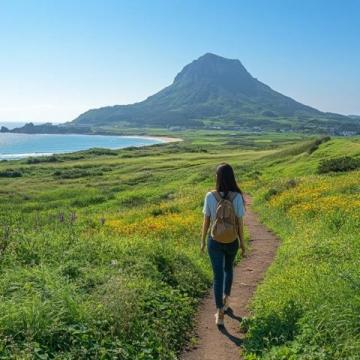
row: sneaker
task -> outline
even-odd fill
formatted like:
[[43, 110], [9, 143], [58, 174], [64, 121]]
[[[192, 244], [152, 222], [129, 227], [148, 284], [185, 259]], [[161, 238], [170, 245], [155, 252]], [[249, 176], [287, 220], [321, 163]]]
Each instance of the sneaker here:
[[223, 326], [224, 324], [224, 311], [222, 310], [218, 310], [216, 314], [215, 315], [215, 321], [217, 326]]

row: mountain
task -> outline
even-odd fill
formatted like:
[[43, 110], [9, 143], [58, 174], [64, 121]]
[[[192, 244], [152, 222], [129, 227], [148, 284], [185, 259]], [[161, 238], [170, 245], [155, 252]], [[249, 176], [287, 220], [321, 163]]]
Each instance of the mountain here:
[[360, 132], [360, 120], [337, 114], [325, 113], [296, 101], [275, 91], [252, 76], [245, 68], [239, 60], [225, 58], [211, 53], [207, 53], [184, 67], [174, 80], [172, 84], [155, 94], [140, 102], [134, 104], [109, 106], [87, 111], [72, 121], [58, 126], [47, 125], [40, 127], [29, 124], [12, 132], [90, 132], [94, 129], [107, 128], [115, 126], [136, 128], [153, 127], [209, 128], [210, 127], [236, 129], [291, 130], [313, 132], [340, 133], [344, 131]]
[[252, 120], [270, 120], [277, 117], [316, 117], [322, 115], [320, 111], [300, 103], [273, 90], [268, 86], [251, 76], [239, 60], [227, 59], [211, 53], [207, 53], [184, 67], [180, 73], [176, 76], [172, 84], [141, 102], [129, 105], [119, 105], [90, 110], [80, 115], [73, 123], [79, 125], [83, 124], [90, 125], [107, 125], [121, 123], [137, 127], [142, 125], [163, 126], [179, 125], [186, 126], [202, 125], [205, 121], [223, 121], [239, 123], [248, 123]]

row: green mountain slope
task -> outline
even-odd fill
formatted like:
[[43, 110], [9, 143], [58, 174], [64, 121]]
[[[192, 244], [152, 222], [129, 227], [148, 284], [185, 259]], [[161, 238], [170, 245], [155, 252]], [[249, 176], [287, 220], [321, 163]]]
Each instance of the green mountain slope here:
[[74, 133], [114, 132], [116, 127], [122, 131], [126, 129], [163, 128], [217, 128], [234, 130], [267, 131], [291, 131], [313, 133], [325, 133], [333, 135], [351, 135], [360, 134], [360, 116], [347, 116], [331, 113], [325, 113], [296, 101], [275, 91], [265, 84], [259, 81], [248, 72], [239, 60], [227, 59], [211, 53], [207, 53], [184, 67], [180, 73], [176, 76], [172, 84], [155, 94], [140, 102], [128, 105], [118, 105], [89, 110], [79, 116], [75, 120], [59, 125], [46, 124], [36, 125], [29, 123], [22, 127], [10, 130], [5, 127], [0, 128], [0, 132], [31, 133]]
[[311, 127], [315, 127], [324, 121], [335, 124], [355, 121], [345, 116], [334, 114], [324, 113], [296, 101], [275, 91], [249, 74], [239, 60], [228, 59], [208, 53], [184, 67], [182, 71], [176, 76], [172, 84], [141, 102], [129, 105], [119, 105], [90, 110], [82, 114], [71, 123], [75, 125], [93, 125], [97, 126], [121, 124], [137, 127], [144, 126], [177, 126], [194, 127], [212, 124], [246, 126], [261, 126], [267, 128], [281, 128], [292, 127], [306, 123]]

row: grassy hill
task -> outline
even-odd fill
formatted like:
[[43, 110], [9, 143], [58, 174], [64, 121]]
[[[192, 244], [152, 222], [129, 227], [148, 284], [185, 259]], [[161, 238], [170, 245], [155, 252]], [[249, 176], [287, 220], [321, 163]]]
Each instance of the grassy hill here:
[[[227, 132], [183, 132], [184, 142], [137, 149], [109, 150], [97, 149], [71, 154], [17, 161], [0, 162], [0, 339], [0, 354], [3, 358], [24, 359], [42, 358], [69, 359], [109, 358], [130, 359], [175, 359], [188, 337], [192, 317], [198, 302], [212, 281], [208, 259], [199, 254], [199, 232], [202, 219], [201, 210], [204, 193], [213, 187], [213, 174], [216, 164], [225, 160], [233, 164], [243, 189], [255, 195], [257, 208], [266, 223], [278, 232], [283, 241], [277, 258], [253, 303], [255, 317], [242, 325], [249, 327], [247, 346], [249, 359], [259, 358], [329, 359], [356, 358], [360, 347], [357, 318], [359, 311], [358, 285], [360, 273], [357, 264], [360, 249], [356, 230], [359, 224], [359, 170], [349, 170], [360, 156], [359, 138], [318, 140], [300, 135], [277, 134], [249, 135]], [[346, 155], [352, 160], [335, 160]], [[344, 171], [326, 173], [330, 169]], [[318, 174], [319, 165], [324, 173]]]
[[349, 140], [339, 139], [326, 141], [315, 148], [311, 142], [296, 146], [265, 157], [256, 164], [256, 171], [261, 180], [249, 180], [246, 185], [256, 196], [255, 208], [262, 215], [262, 220], [280, 236], [282, 243], [275, 262], [271, 267], [263, 284], [259, 287], [252, 307], [255, 315], [245, 326], [249, 327], [246, 348], [250, 354], [247, 359], [356, 359], [360, 351], [358, 314], [360, 309], [359, 288], [359, 278], [360, 274], [358, 261], [360, 252], [359, 244], [360, 206], [360, 139]]

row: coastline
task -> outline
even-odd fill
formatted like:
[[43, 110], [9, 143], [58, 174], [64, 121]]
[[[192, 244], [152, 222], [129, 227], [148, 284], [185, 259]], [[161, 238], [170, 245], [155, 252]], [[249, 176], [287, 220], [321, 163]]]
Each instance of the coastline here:
[[[37, 134], [15, 133], [11, 133], [9, 134], [24, 135], [49, 135], [72, 136], [70, 135], [79, 136], [109, 136], [127, 139], [138, 139], [141, 143], [141, 140], [145, 140], [154, 141], [156, 145], [184, 141], [183, 139], [168, 136], [136, 135], [104, 134]], [[58, 154], [66, 154], [79, 151], [85, 151], [98, 146], [93, 146], [88, 148], [82, 149], [74, 149], [69, 151], [65, 150], [60, 152], [56, 151], [46, 151], [49, 149], [42, 149], [38, 151], [2, 153], [0, 150], [0, 161], [8, 160], [16, 160], [25, 159], [29, 157], [35, 157], [50, 156]], [[125, 149], [130, 146], [131, 147], [133, 145], [128, 145], [123, 147], [99, 146], [105, 149], [117, 150], [123, 148]], [[142, 144], [137, 147], [144, 147], [149, 146], [155, 144], [146, 144]]]
[[111, 136], [117, 136], [127, 138], [142, 138], [152, 140], [158, 140], [165, 143], [168, 143], [184, 141], [184, 139], [180, 138], [163, 135], [127, 135], [119, 134], [115, 132], [114, 133], [110, 132], [95, 132], [91, 133], [85, 132], [81, 133], [81, 132], [39, 132], [15, 132], [10, 129], [10, 131], [4, 133], [24, 134], [29, 135], [86, 135], [86, 136], [90, 135]]

